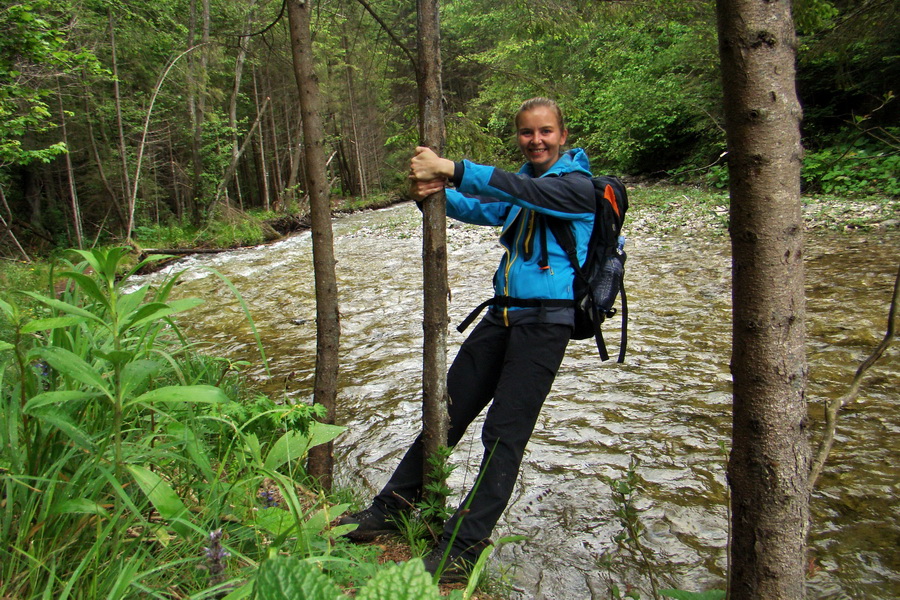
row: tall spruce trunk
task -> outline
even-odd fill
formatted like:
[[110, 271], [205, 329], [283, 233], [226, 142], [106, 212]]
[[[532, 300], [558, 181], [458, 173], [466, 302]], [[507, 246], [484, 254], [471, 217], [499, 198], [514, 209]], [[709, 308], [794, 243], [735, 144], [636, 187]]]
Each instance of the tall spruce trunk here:
[[[317, 350], [314, 392], [314, 402], [325, 407], [326, 413], [324, 422], [333, 424], [335, 420], [340, 329], [330, 201], [327, 177], [323, 127], [320, 112], [321, 99], [314, 65], [310, 27], [311, 0], [287, 0], [287, 4], [295, 78], [298, 86], [306, 154], [306, 171], [310, 202], [317, 315]], [[326, 490], [331, 490], [333, 478], [333, 443], [313, 447], [308, 462], [308, 472]]]
[[[436, 455], [440, 447], [447, 445], [449, 422], [447, 411], [448, 396], [447, 387], [447, 329], [449, 321], [447, 313], [448, 296], [445, 193], [441, 191], [426, 198], [423, 204], [424, 329], [423, 370], [423, 438], [425, 458], [424, 479], [426, 486], [432, 479], [428, 458]], [[431, 148], [439, 155], [443, 153], [444, 131], [442, 105], [439, 9], [438, 0], [418, 0], [418, 58], [417, 71], [419, 98], [421, 144]]]
[[801, 110], [795, 90], [796, 41], [789, 1], [761, 0], [717, 0], [717, 11], [731, 190], [730, 230], [733, 256], [733, 442], [727, 475], [732, 494], [732, 527], [730, 599], [796, 600], [805, 597], [806, 542], [809, 516], [809, 451], [807, 434], [804, 271], [800, 179], [801, 150], [800, 135]]

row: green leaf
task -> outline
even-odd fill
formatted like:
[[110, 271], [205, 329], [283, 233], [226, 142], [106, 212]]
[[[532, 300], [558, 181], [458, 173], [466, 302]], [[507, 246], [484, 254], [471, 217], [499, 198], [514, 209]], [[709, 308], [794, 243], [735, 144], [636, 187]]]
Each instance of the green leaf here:
[[30, 333], [38, 331], [42, 331], [56, 329], [76, 325], [85, 322], [85, 318], [78, 316], [70, 316], [66, 317], [58, 317], [34, 320], [26, 324], [22, 329], [22, 333]]
[[172, 422], [168, 427], [168, 432], [175, 442], [183, 443], [188, 454], [192, 462], [200, 469], [207, 481], [214, 481], [215, 475], [209, 460], [208, 452], [201, 439], [193, 430], [185, 424], [180, 422]]
[[100, 374], [90, 365], [80, 357], [63, 348], [52, 346], [51, 347], [35, 348], [30, 354], [43, 359], [52, 367], [62, 374], [94, 388], [104, 393], [107, 397], [112, 398], [112, 393]]
[[392, 565], [378, 572], [356, 595], [356, 600], [436, 600], [440, 598], [439, 588], [432, 581], [432, 576], [426, 572], [422, 560], [416, 559], [405, 563]]
[[133, 312], [141, 305], [149, 290], [149, 285], [145, 285], [130, 293], [121, 295], [118, 299], [116, 305], [117, 314], [123, 319]]
[[60, 273], [60, 277], [66, 277], [74, 280], [82, 291], [86, 295], [102, 305], [107, 310], [111, 309], [109, 301], [105, 294], [103, 293], [95, 280], [89, 276], [79, 272], [66, 271]]
[[158, 362], [147, 359], [127, 363], [121, 371], [120, 379], [122, 392], [123, 396], [127, 396], [131, 391], [139, 388], [143, 385], [154, 375], [160, 371], [162, 365]]
[[43, 304], [66, 313], [83, 317], [101, 324], [108, 328], [107, 323], [100, 317], [80, 307], [52, 298], [47, 297], [37, 293], [27, 291], [22, 293]]
[[326, 507], [313, 514], [303, 523], [302, 528], [307, 535], [319, 535], [327, 528], [329, 523], [344, 512], [350, 507], [347, 503], [338, 505]]
[[32, 409], [29, 414], [44, 423], [52, 426], [64, 433], [76, 444], [80, 447], [91, 452], [94, 452], [94, 444], [88, 435], [79, 428], [69, 415], [52, 406], [44, 406], [44, 407]]
[[257, 576], [256, 587], [256, 600], [337, 600], [346, 598], [340, 590], [318, 567], [311, 563], [301, 561], [294, 557], [284, 556], [278, 556], [268, 559], [261, 565]]
[[6, 342], [2, 341], [0, 341], [0, 351], [11, 350], [15, 348], [15, 346]]
[[23, 412], [29, 414], [34, 410], [49, 405], [55, 405], [62, 404], [73, 401], [95, 397], [96, 394], [84, 391], [64, 390], [58, 391], [44, 392], [32, 397], [28, 400], [23, 408]]
[[127, 406], [139, 403], [149, 404], [156, 402], [173, 402], [206, 403], [212, 404], [225, 402], [229, 399], [220, 388], [208, 385], [176, 386], [168, 386], [149, 391], [127, 402]]
[[276, 537], [280, 537], [290, 532], [295, 527], [296, 522], [292, 515], [287, 511], [277, 507], [273, 507], [256, 511], [254, 518], [254, 523], [256, 527], [264, 530]]
[[51, 509], [51, 514], [59, 515], [66, 514], [92, 514], [106, 517], [108, 514], [105, 508], [101, 505], [92, 500], [85, 498], [68, 499], [62, 502]]
[[306, 455], [310, 448], [332, 441], [347, 428], [313, 421], [310, 425], [309, 433], [305, 435], [296, 431], [288, 431], [274, 443], [266, 458], [264, 466], [269, 469], [276, 470], [291, 460], [299, 459]]
[[180, 535], [186, 537], [190, 536], [193, 531], [184, 518], [190, 513], [173, 489], [153, 471], [137, 465], [128, 465], [128, 469], [141, 489], [162, 517], [168, 521], [173, 530]]

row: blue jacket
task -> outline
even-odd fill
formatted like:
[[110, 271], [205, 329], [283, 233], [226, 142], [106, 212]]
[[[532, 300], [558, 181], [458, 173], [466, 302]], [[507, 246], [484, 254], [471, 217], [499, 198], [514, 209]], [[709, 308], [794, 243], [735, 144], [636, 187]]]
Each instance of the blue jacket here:
[[[446, 191], [448, 216], [467, 223], [502, 227], [500, 242], [505, 251], [494, 277], [494, 295], [525, 299], [572, 299], [574, 274], [570, 261], [549, 230], [541, 227], [538, 215], [545, 214], [573, 222], [579, 263], [584, 263], [594, 220], [595, 197], [587, 155], [581, 148], [568, 150], [542, 177], [534, 177], [531, 165], [526, 163], [517, 174], [467, 161], [458, 162], [453, 181], [456, 188]], [[573, 308], [526, 309], [496, 308], [491, 312], [506, 325], [517, 322], [541, 322], [573, 324]], [[542, 238], [546, 233], [548, 268], [541, 269]]]

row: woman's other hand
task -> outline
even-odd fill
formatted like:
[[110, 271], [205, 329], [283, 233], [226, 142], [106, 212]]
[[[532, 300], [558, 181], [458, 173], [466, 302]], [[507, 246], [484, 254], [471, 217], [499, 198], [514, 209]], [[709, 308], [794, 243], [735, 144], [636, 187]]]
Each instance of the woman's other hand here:
[[417, 201], [421, 201], [433, 194], [443, 190], [445, 186], [445, 179], [435, 179], [427, 181], [417, 181], [411, 178], [410, 185], [410, 194], [413, 199]]
[[410, 162], [410, 172], [409, 179], [416, 181], [429, 181], [439, 179], [446, 179], [451, 178], [454, 174], [455, 165], [452, 161], [439, 157], [434, 151], [429, 148], [420, 146], [416, 148], [416, 152]]

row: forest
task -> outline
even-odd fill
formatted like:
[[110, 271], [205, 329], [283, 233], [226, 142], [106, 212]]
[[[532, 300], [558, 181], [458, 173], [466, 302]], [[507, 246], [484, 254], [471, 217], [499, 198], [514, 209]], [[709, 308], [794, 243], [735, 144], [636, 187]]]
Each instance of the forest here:
[[[109, 0], [4, 2], [0, 18], [0, 182], [4, 255], [21, 259], [21, 253], [145, 238], [159, 228], [202, 230], [211, 238], [197, 245], [217, 245], [210, 222], [247, 223], [235, 215], [253, 211], [269, 216], [306, 214], [308, 201], [303, 165], [305, 152], [283, 2], [258, 0], [168, 0], [154, 4]], [[520, 99], [540, 95], [558, 99], [566, 112], [572, 141], [588, 150], [595, 169], [626, 176], [726, 186], [727, 178], [713, 3], [697, 0], [487, 2], [482, 0], [453, 0], [441, 5], [443, 97], [448, 154], [513, 166], [517, 159], [509, 140], [508, 117]], [[898, 79], [897, 13], [889, 0], [798, 0], [794, 8], [798, 35], [798, 89], [804, 112], [804, 189], [846, 195], [897, 195], [897, 107], [892, 86]], [[402, 194], [406, 155], [416, 141], [415, 6], [401, 0], [335, 0], [315, 3], [312, 25], [317, 72], [323, 96], [330, 191], [335, 199], [382, 200]]]
[[[836, 434], [835, 416], [859, 395], [859, 377], [879, 359], [892, 338], [899, 284], [895, 284], [886, 337], [877, 346], [887, 269], [893, 269], [900, 141], [895, 84], [900, 78], [898, 15], [891, 0], [803, 0], [754, 3], [777, 16], [745, 46], [723, 41], [732, 16], [749, 16], [753, 1], [661, 0], [175, 0], [0, 0], [0, 394], [0, 598], [111, 598], [451, 598], [566, 597], [716, 599], [829, 597], [882, 597], [900, 572], [890, 555], [892, 483], [884, 399], [891, 395], [890, 372], [870, 377], [872, 405], [852, 415], [857, 430]], [[349, 544], [338, 516], [364, 506], [363, 490], [347, 473], [378, 475], [404, 428], [372, 426], [414, 406], [428, 426], [429, 396], [440, 396], [447, 331], [448, 272], [430, 271], [448, 247], [431, 248], [434, 224], [450, 238], [450, 255], [467, 245], [488, 257], [484, 237], [446, 221], [428, 198], [421, 213], [408, 201], [407, 170], [412, 149], [434, 137], [422, 126], [424, 75], [422, 7], [440, 5], [441, 153], [515, 170], [521, 160], [509, 118], [524, 98], [544, 95], [560, 102], [572, 145], [585, 148], [595, 173], [613, 173], [628, 183], [637, 314], [632, 363], [613, 371], [578, 349], [544, 419], [554, 424], [538, 434], [528, 477], [575, 473], [519, 497], [514, 518], [536, 524], [528, 533], [493, 540], [460, 585], [441, 588], [416, 558], [424, 553], [461, 464], [438, 445], [427, 496], [400, 528], [400, 544]], [[757, 111], [736, 125], [738, 88], [757, 77], [784, 78], [794, 60], [800, 110]], [[862, 333], [834, 318], [831, 281], [850, 261], [864, 265], [849, 289]], [[773, 146], [794, 148], [792, 166], [758, 148], [750, 161], [734, 130], [749, 124], [774, 130]], [[246, 249], [181, 271], [162, 268], [176, 254], [209, 255], [240, 246]], [[877, 345], [846, 396], [836, 393], [838, 372]], [[545, 550], [585, 581], [551, 583]], [[807, 343], [811, 358], [810, 395], [818, 453], [807, 444]], [[455, 272], [452, 295], [474, 304], [467, 273]], [[802, 219], [812, 215], [827, 232], [804, 245]], [[360, 461], [372, 453], [369, 471], [344, 464], [333, 483], [334, 459]], [[847, 466], [823, 469], [833, 441]], [[516, 569], [531, 570], [533, 589], [517, 588]], [[593, 377], [614, 383], [614, 409], [603, 403], [609, 393]], [[725, 60], [729, 44], [746, 54], [746, 63]], [[806, 342], [805, 296], [815, 298]], [[564, 452], [548, 452], [555, 442], [571, 435]], [[416, 279], [420, 249], [424, 265], [423, 290]], [[423, 291], [425, 315], [409, 308]], [[758, 63], [760, 47], [780, 50]], [[733, 343], [721, 326], [733, 318]], [[804, 288], [803, 263], [814, 273]]]

